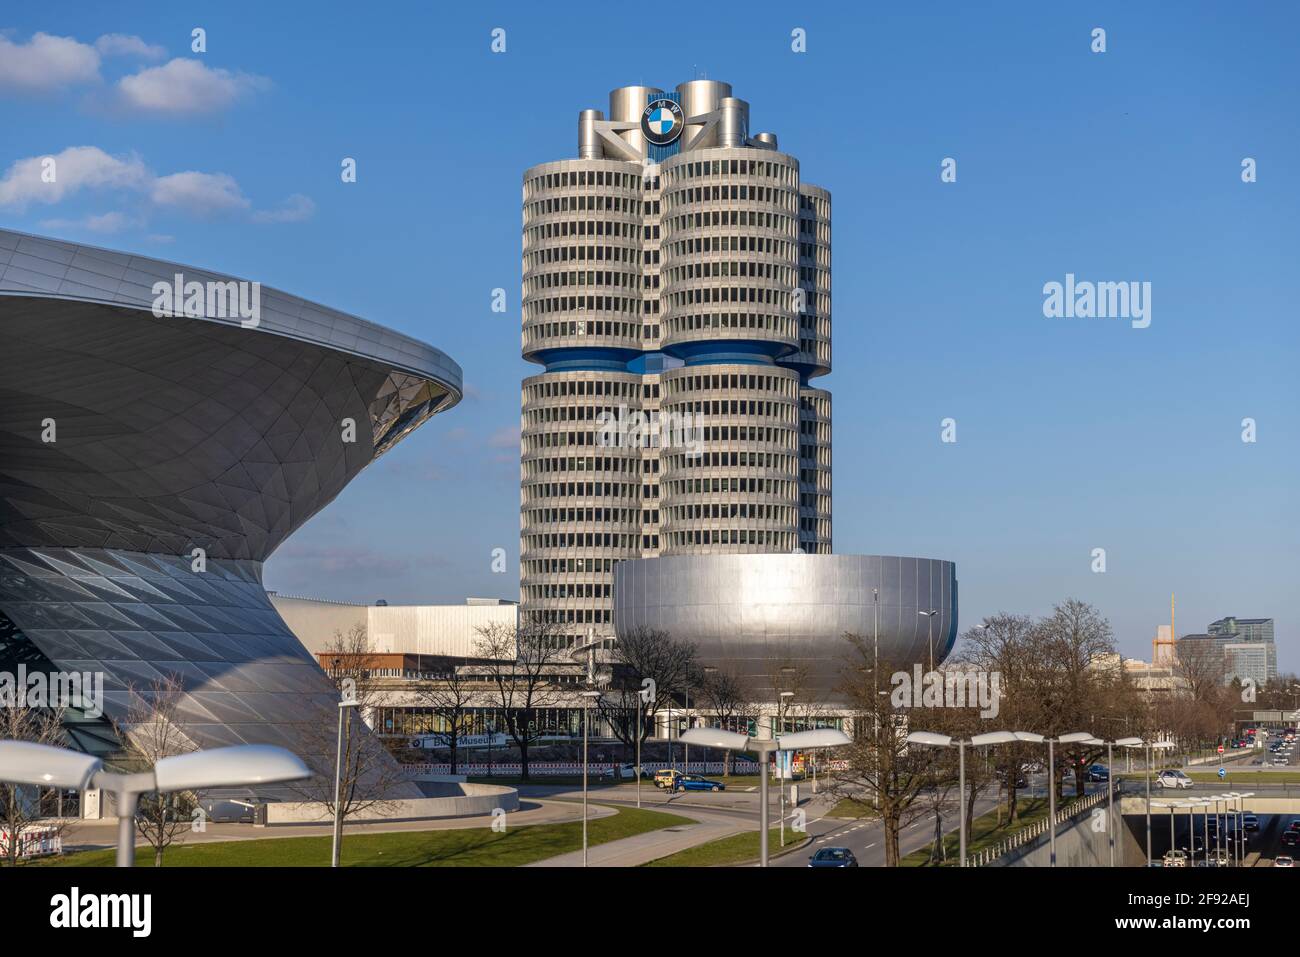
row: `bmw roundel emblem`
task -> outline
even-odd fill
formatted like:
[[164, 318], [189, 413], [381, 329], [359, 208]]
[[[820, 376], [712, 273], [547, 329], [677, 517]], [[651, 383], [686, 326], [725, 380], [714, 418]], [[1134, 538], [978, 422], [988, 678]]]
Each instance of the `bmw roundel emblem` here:
[[670, 144], [680, 136], [684, 126], [683, 115], [680, 105], [676, 101], [665, 98], [660, 98], [650, 102], [643, 112], [640, 123], [641, 131], [649, 143], [660, 146]]

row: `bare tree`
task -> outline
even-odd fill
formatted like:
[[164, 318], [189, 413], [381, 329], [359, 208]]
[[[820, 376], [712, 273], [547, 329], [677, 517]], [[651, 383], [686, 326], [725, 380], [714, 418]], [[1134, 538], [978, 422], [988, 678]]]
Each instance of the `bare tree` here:
[[[192, 740], [182, 732], [179, 711], [184, 691], [183, 679], [173, 674], [154, 679], [143, 692], [134, 686], [128, 687], [128, 705], [125, 717], [114, 724], [124, 748], [123, 763], [129, 771], [146, 771], [153, 768], [161, 759], [197, 750]], [[138, 833], [154, 850], [154, 865], [161, 868], [165, 851], [185, 829], [191, 827], [198, 801], [194, 792], [152, 792], [140, 795], [135, 816], [135, 826]]]
[[466, 735], [470, 709], [475, 697], [474, 682], [471, 677], [452, 664], [447, 674], [431, 679], [421, 679], [414, 693], [417, 701], [439, 719], [440, 727], [428, 734], [450, 751], [450, 773], [455, 775], [457, 771], [458, 749], [462, 738]]
[[[321, 653], [326, 663], [326, 673], [335, 686], [336, 695], [316, 698], [306, 721], [299, 728], [307, 753], [300, 756], [313, 772], [311, 778], [290, 787], [306, 801], [323, 804], [331, 817], [336, 813], [335, 790], [336, 767], [339, 785], [337, 807], [343, 821], [365, 811], [382, 812], [392, 807], [393, 796], [408, 779], [390, 752], [367, 726], [362, 716], [380, 703], [381, 689], [375, 674], [379, 660], [370, 648], [364, 624], [353, 625], [347, 632], [337, 631]], [[343, 725], [340, 748], [338, 726], [341, 714]], [[355, 706], [339, 708], [341, 702], [355, 702]]]
[[562, 648], [555, 627], [545, 621], [521, 620], [517, 626], [493, 623], [479, 629], [476, 644], [476, 655], [487, 660], [486, 668], [496, 705], [500, 711], [508, 733], [520, 752], [521, 779], [529, 780], [529, 748], [547, 731], [540, 720], [540, 711], [557, 705], [562, 698], [562, 690], [555, 680], [558, 666], [569, 663], [567, 650]]
[[[726, 668], [711, 668], [703, 670], [697, 682], [697, 691], [701, 706], [713, 720], [716, 726], [746, 734], [749, 723], [758, 717], [759, 711], [753, 701], [753, 695], [748, 689], [746, 684], [734, 670]], [[725, 750], [723, 765], [723, 777], [729, 776], [732, 767], [732, 751]]]
[[[63, 727], [63, 710], [59, 708], [34, 707], [23, 701], [7, 701], [0, 708], [0, 739], [23, 741], [55, 747], [66, 746], [66, 734]], [[4, 848], [4, 858], [11, 867], [18, 863], [22, 832], [42, 817], [41, 806], [42, 789], [30, 789], [12, 783], [0, 787], [0, 825], [9, 836]], [[62, 821], [50, 821], [47, 825], [61, 832], [64, 826]]]
[[652, 629], [637, 629], [621, 636], [612, 651], [613, 677], [598, 702], [601, 714], [625, 749], [635, 749], [639, 724], [642, 745], [653, 731], [655, 714], [670, 704], [675, 694], [692, 689], [696, 683], [695, 648], [690, 643], [676, 640], [668, 632]]

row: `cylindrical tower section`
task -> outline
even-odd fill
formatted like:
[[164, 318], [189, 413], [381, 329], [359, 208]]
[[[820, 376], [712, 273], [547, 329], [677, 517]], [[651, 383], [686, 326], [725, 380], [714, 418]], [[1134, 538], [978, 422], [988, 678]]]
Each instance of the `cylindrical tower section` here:
[[631, 129], [617, 134], [639, 153], [644, 155], [646, 151], [646, 143], [639, 126], [641, 116], [651, 98], [662, 94], [664, 90], [654, 87], [636, 85], [617, 88], [609, 93], [609, 117], [611, 121], [631, 122], [637, 124]]
[[799, 390], [800, 421], [799, 426], [799, 549], [810, 554], [830, 554], [832, 550], [831, 495], [831, 437], [832, 433], [831, 394], [826, 390], [804, 387]]
[[677, 443], [661, 451], [660, 555], [684, 554], [790, 552], [798, 546], [798, 478], [799, 380], [796, 372], [773, 365], [749, 364], [709, 364], [665, 370], [661, 376], [661, 417], [679, 427], [684, 434], [698, 436], [702, 441]]
[[607, 634], [611, 618], [612, 565], [621, 560], [641, 557], [642, 458], [636, 417], [641, 405], [641, 376], [625, 372], [573, 371], [548, 373], [524, 379], [521, 400], [521, 522], [520, 543], [521, 613], [530, 621], [536, 618], [551, 622], [567, 644], [578, 643], [591, 628]]
[[831, 202], [830, 193], [822, 188], [805, 183], [800, 185], [798, 232], [798, 287], [800, 291], [796, 299], [799, 346], [797, 353], [782, 359], [780, 363], [798, 369], [805, 380], [827, 374], [831, 369]]
[[752, 137], [766, 148], [773, 150], [778, 150], [778, 139], [776, 134], [768, 132], [761, 132]]
[[523, 187], [522, 351], [525, 358], [546, 364], [548, 369], [571, 368], [620, 369], [641, 350], [642, 303], [641, 266], [643, 195], [641, 164], [612, 160], [565, 160], [533, 167], [525, 173]]
[[662, 163], [662, 351], [691, 363], [741, 357], [746, 353], [772, 359], [794, 354], [798, 348], [798, 320], [794, 309], [798, 251], [799, 173], [797, 160], [784, 154], [747, 148], [683, 152]]

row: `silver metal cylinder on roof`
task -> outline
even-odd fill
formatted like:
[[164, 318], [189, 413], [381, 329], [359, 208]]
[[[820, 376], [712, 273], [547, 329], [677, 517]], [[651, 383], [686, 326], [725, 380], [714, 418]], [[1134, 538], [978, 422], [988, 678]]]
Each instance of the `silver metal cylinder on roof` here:
[[661, 95], [664, 90], [654, 87], [636, 85], [622, 87], [612, 90], [609, 95], [609, 120], [617, 122], [630, 122], [637, 124], [631, 129], [617, 134], [635, 150], [643, 154], [646, 149], [646, 143], [639, 126], [640, 118], [651, 97]]
[[776, 134], [768, 132], [761, 132], [754, 135], [755, 140], [774, 150], [778, 149], [778, 142]]
[[587, 109], [580, 112], [579, 123], [579, 138], [578, 151], [580, 159], [603, 159], [603, 148], [596, 127], [596, 122], [603, 120], [604, 114], [601, 110]]
[[690, 122], [691, 118], [705, 115], [719, 109], [723, 100], [732, 96], [731, 84], [714, 80], [693, 80], [678, 85], [676, 89], [684, 116], [687, 122], [683, 135], [683, 144], [689, 144], [691, 149], [698, 149], [715, 147], [720, 143], [716, 125], [702, 139], [696, 139], [703, 128], [702, 124], [694, 124]]
[[744, 147], [748, 135], [749, 105], [746, 101], [732, 97], [726, 97], [719, 102], [722, 116], [719, 126], [718, 145], [724, 148]]

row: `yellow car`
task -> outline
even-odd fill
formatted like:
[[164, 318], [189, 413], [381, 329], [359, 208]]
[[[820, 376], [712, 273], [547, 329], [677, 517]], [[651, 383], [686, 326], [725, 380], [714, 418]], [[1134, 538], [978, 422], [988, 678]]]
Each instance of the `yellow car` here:
[[682, 773], [674, 769], [665, 769], [655, 772], [654, 779], [655, 786], [661, 789], [672, 789], [676, 780], [682, 777]]

